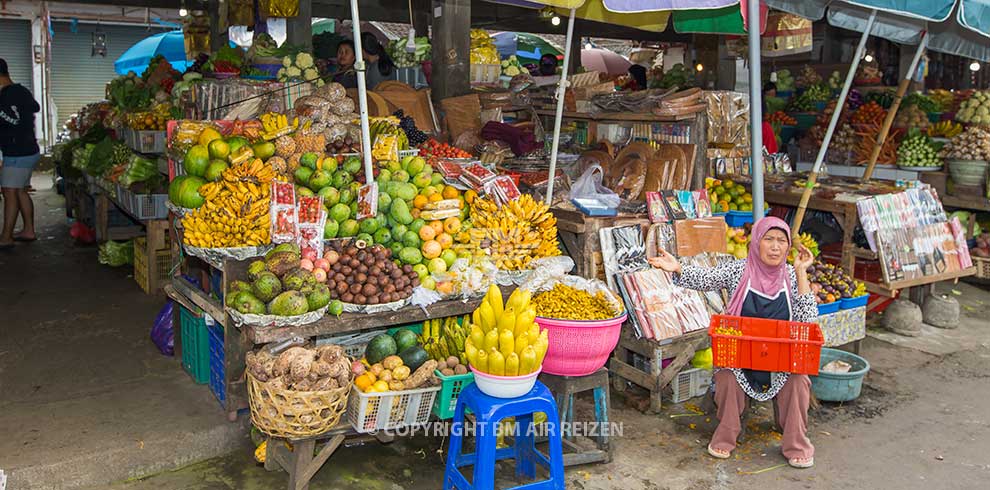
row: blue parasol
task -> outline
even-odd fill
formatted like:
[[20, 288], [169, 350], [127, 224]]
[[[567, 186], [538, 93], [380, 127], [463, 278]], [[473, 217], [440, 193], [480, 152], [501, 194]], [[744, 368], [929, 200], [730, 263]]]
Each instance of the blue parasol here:
[[176, 70], [182, 72], [186, 70], [193, 62], [186, 59], [184, 39], [182, 30], [156, 34], [139, 41], [122, 54], [114, 63], [115, 72], [122, 75], [132, 71], [139, 74], [144, 72], [152, 58], [158, 55], [163, 55]]

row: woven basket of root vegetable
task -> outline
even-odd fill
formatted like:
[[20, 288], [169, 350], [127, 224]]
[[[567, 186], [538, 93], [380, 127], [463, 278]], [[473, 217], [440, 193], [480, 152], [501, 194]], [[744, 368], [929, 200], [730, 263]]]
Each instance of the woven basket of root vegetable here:
[[346, 409], [353, 379], [351, 363], [340, 346], [325, 345], [317, 347], [292, 347], [276, 355], [271, 354], [264, 350], [246, 355], [246, 368], [249, 399], [252, 423], [261, 431], [270, 436], [291, 439], [301, 439], [326, 433], [337, 425]]

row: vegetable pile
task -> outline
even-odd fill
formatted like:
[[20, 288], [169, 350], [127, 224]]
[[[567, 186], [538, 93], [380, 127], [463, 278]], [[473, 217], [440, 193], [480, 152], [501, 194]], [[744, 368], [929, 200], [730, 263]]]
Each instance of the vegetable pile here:
[[945, 158], [964, 160], [986, 160], [990, 159], [990, 131], [976, 126], [971, 126], [960, 134], [952, 138], [948, 144], [943, 148]]
[[285, 390], [300, 391], [325, 391], [350, 386], [351, 380], [351, 364], [340, 345], [323, 345], [318, 347], [307, 347], [299, 346], [291, 347], [277, 355], [273, 355], [264, 349], [254, 352], [248, 352], [245, 357], [246, 370], [257, 380], [265, 383], [267, 387], [277, 391]]
[[415, 47], [414, 52], [408, 52], [406, 48], [407, 41], [407, 37], [402, 37], [389, 42], [386, 49], [397, 68], [401, 68], [419, 66], [422, 62], [431, 59], [432, 48], [428, 37], [414, 37]]
[[961, 122], [982, 125], [990, 125], [990, 92], [986, 91], [976, 91], [967, 99], [960, 103], [959, 108], [956, 114], [956, 120]]
[[352, 363], [352, 372], [356, 375], [355, 386], [364, 393], [380, 393], [415, 389], [438, 383], [434, 371], [438, 366], [438, 361], [429, 358], [425, 350], [416, 343], [416, 334], [408, 329], [404, 328], [396, 331], [393, 335], [383, 334], [374, 337], [367, 346], [364, 359]]
[[896, 115], [893, 124], [894, 127], [910, 128], [927, 128], [930, 123], [927, 114], [917, 105], [902, 105]]
[[934, 142], [926, 135], [916, 128], [912, 128], [909, 132], [907, 137], [902, 141], [897, 151], [898, 157], [897, 161], [898, 165], [906, 167], [938, 167], [942, 166], [942, 161], [938, 154], [942, 146]]
[[[328, 305], [331, 300], [331, 291], [327, 285], [319, 281], [312, 271], [312, 261], [302, 258], [299, 248], [296, 244], [280, 244], [266, 254], [264, 260], [256, 260], [248, 266], [248, 282], [237, 280], [231, 282], [226, 293], [225, 304], [243, 314], [287, 316], [295, 316], [318, 310]], [[303, 260], [307, 260], [310, 265], [303, 267]]]
[[809, 88], [822, 82], [822, 77], [809, 65], [804, 65], [796, 80], [796, 87]]
[[886, 111], [880, 104], [875, 101], [869, 101], [858, 109], [852, 117], [851, 122], [854, 124], [882, 124], [884, 119], [886, 116]]

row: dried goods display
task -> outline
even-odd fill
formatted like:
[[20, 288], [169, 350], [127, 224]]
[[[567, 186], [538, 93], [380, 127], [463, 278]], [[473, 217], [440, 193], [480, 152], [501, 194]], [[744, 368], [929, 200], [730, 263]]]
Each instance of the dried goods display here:
[[594, 294], [558, 282], [552, 289], [537, 294], [532, 300], [538, 316], [547, 318], [581, 320], [597, 320], [613, 318], [620, 313], [615, 310], [614, 299], [607, 297], [603, 291], [599, 291]]

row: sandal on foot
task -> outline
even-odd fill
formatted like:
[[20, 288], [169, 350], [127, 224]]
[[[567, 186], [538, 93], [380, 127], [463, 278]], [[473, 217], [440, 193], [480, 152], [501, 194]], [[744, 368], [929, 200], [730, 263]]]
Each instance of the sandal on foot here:
[[720, 459], [728, 459], [731, 455], [731, 451], [725, 451], [717, 450], [708, 445], [707, 450], [708, 454], [715, 458]]
[[792, 458], [788, 460], [788, 464], [793, 468], [804, 469], [810, 468], [814, 466], [814, 457], [808, 458]]
[[19, 235], [14, 237], [14, 241], [19, 242], [32, 242], [37, 240], [37, 237], [31, 237], [19, 236]]

